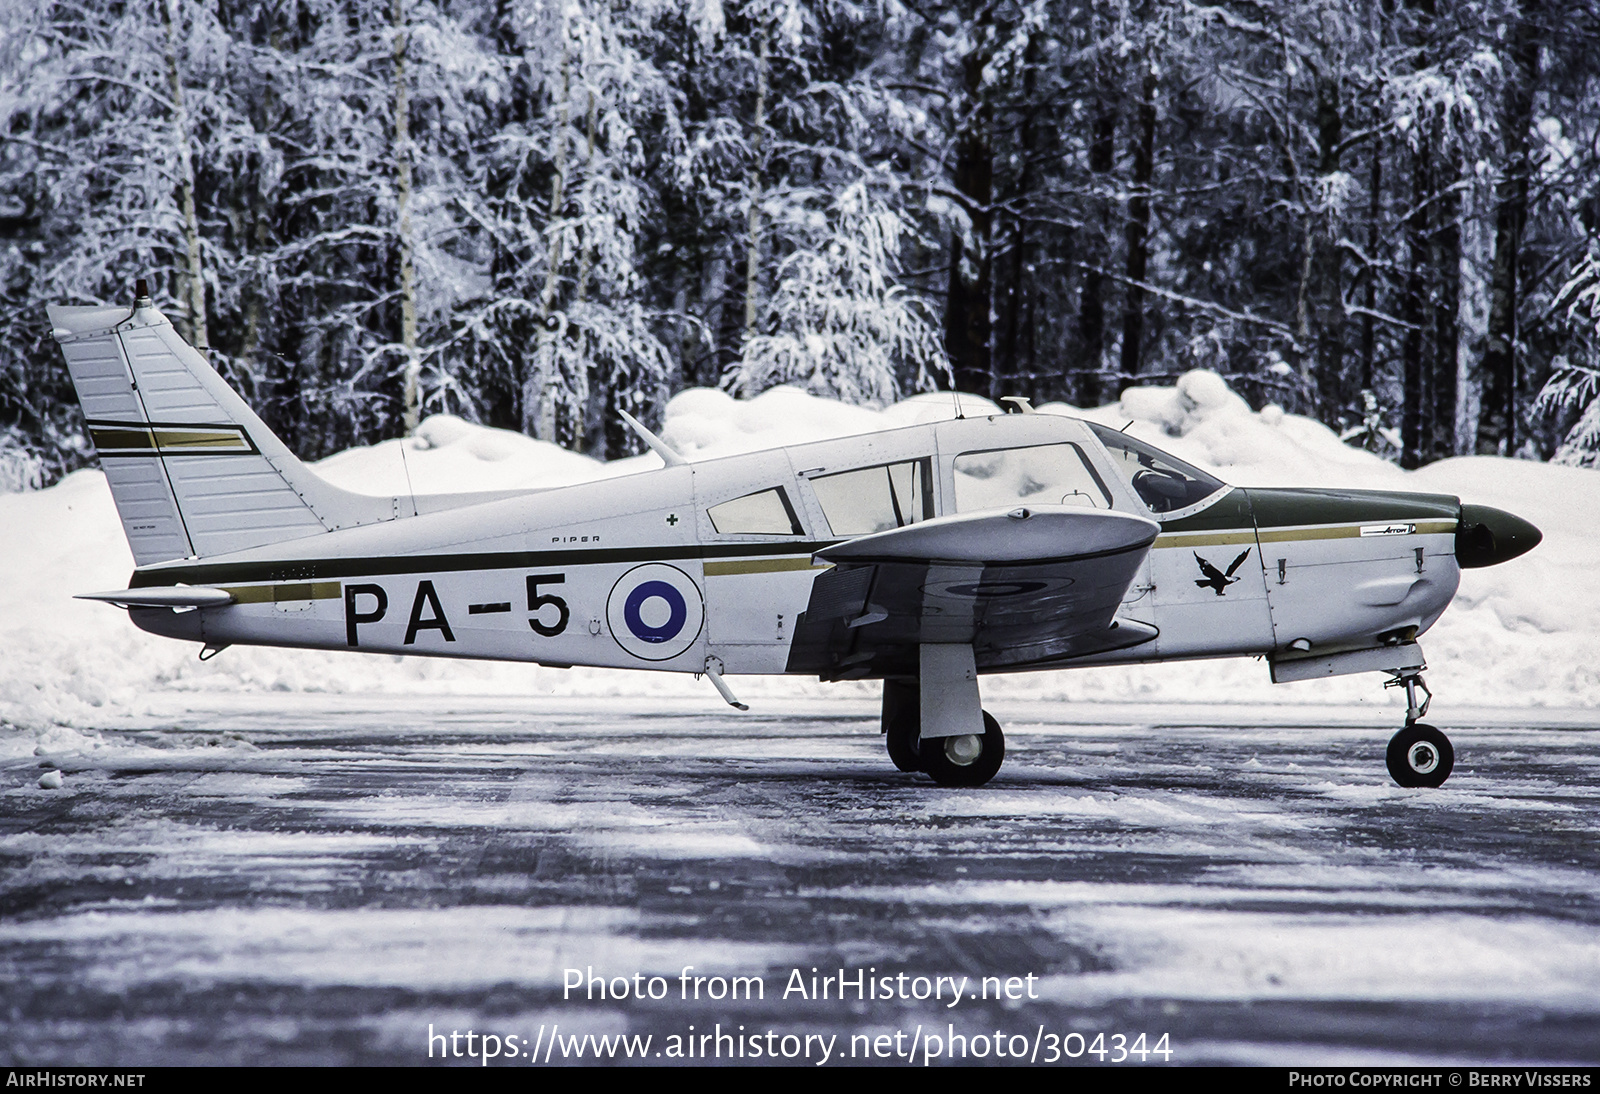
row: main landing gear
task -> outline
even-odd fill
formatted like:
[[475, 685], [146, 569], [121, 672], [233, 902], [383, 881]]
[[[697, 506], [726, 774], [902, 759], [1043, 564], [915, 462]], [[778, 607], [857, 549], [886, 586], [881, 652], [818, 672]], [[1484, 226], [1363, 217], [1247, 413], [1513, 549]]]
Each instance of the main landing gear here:
[[[1453, 770], [1454, 758], [1453, 748], [1447, 736], [1433, 726], [1417, 721], [1426, 714], [1431, 698], [1431, 693], [1416, 670], [1394, 672], [1394, 679], [1386, 682], [1385, 687], [1405, 687], [1407, 697], [1407, 712], [1405, 726], [1390, 739], [1386, 754], [1386, 762], [1390, 775], [1399, 786], [1408, 788], [1437, 787], [1443, 784]], [[1424, 696], [1418, 704], [1418, 690]]]
[[1004, 760], [1005, 748], [1004, 735], [996, 719], [986, 711], [981, 711], [981, 731], [923, 739], [920, 734], [921, 720], [920, 687], [919, 680], [890, 680], [884, 683], [882, 726], [889, 756], [897, 769], [907, 772], [922, 771], [941, 786], [976, 787], [988, 782], [998, 771]]

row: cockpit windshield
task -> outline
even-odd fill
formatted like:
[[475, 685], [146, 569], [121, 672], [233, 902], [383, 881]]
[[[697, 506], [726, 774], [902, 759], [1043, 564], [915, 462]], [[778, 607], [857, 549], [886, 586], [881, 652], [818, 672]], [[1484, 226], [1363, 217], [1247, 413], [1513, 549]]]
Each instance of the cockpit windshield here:
[[1126, 434], [1097, 424], [1086, 423], [1104, 445], [1116, 466], [1151, 511], [1158, 514], [1171, 512], [1193, 506], [1215, 493], [1226, 485], [1207, 473]]

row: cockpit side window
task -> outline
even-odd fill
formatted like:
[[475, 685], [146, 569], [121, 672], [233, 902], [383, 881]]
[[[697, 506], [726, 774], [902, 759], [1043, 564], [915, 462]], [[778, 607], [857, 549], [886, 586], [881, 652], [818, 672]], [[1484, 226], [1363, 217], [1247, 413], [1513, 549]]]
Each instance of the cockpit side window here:
[[785, 490], [780, 486], [730, 500], [709, 508], [706, 512], [718, 534], [746, 534], [799, 535], [803, 534], [799, 521]]
[[1106, 448], [1114, 465], [1152, 512], [1159, 514], [1176, 511], [1197, 504], [1224, 487], [1224, 483], [1201, 470], [1121, 432], [1094, 423], [1086, 423]]
[[934, 511], [931, 458], [915, 460], [814, 477], [811, 481], [813, 491], [833, 534], [847, 536], [863, 535], [893, 529], [932, 518]]
[[1039, 505], [1068, 505], [1103, 509], [1111, 507], [1110, 494], [1075, 443], [1054, 444], [960, 453], [953, 463], [956, 510], [964, 512], [1013, 507], [1020, 503]]

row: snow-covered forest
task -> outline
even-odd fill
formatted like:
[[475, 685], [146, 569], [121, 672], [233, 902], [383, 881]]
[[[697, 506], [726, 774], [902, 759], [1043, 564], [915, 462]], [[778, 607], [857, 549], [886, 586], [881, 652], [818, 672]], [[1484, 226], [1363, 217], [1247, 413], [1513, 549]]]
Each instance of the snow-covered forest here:
[[633, 450], [618, 409], [655, 423], [674, 392], [709, 386], [748, 396], [782, 383], [869, 406], [932, 387], [1099, 406], [1131, 384], [1168, 383], [1191, 368], [1215, 369], [1252, 402], [1310, 415], [1407, 467], [1470, 452], [1593, 463], [1600, 436], [1600, 4], [1584, 0], [527, 0], [0, 0], [0, 469], [17, 485], [42, 485], [90, 459], [44, 303], [130, 303], [134, 278], [147, 277], [159, 304], [300, 454], [310, 458], [409, 432], [440, 410], [607, 458]]

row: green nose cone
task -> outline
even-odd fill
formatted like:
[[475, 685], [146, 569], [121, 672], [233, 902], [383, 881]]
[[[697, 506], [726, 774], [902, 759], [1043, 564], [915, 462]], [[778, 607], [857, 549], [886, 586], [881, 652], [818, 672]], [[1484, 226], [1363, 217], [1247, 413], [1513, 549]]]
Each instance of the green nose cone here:
[[1528, 521], [1502, 510], [1482, 505], [1463, 504], [1455, 539], [1455, 552], [1458, 565], [1463, 568], [1480, 568], [1498, 564], [1520, 556], [1534, 547], [1542, 540], [1542, 532]]

